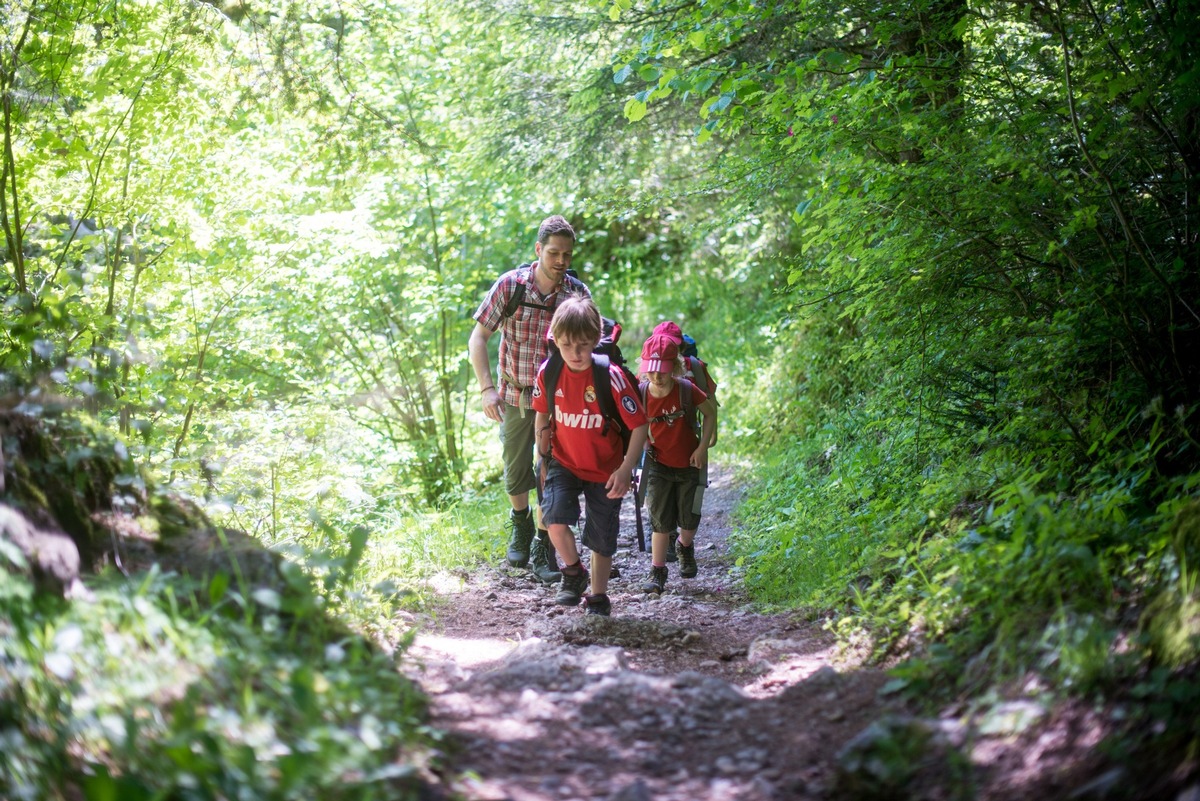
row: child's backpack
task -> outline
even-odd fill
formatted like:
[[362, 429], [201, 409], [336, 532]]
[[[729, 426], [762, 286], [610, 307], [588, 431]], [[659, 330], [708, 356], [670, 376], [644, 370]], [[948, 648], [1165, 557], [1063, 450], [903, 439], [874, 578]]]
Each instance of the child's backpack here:
[[692, 337], [686, 334], [682, 334], [682, 344], [680, 348], [680, 354], [683, 359], [685, 369], [684, 376], [692, 382], [716, 402], [716, 392], [717, 386], [708, 369], [707, 363], [699, 358], [696, 342]]
[[[522, 306], [546, 311], [552, 315], [556, 308], [558, 293], [553, 296], [549, 304], [541, 304], [525, 300], [528, 285], [533, 281], [533, 275], [536, 263], [522, 264], [517, 268], [518, 272], [517, 281], [512, 293], [503, 310], [502, 319], [511, 318]], [[573, 270], [568, 270], [563, 279], [563, 288], [569, 293], [584, 293], [585, 287]], [[520, 271], [524, 271], [523, 276]]]
[[[611, 378], [609, 371], [610, 363], [619, 366], [630, 386], [637, 386], [637, 377], [629, 368], [618, 344], [621, 331], [620, 323], [602, 316], [602, 333], [600, 341], [593, 350], [593, 378], [599, 404], [605, 421], [601, 433], [606, 435], [612, 425], [616, 425], [620, 433], [624, 451], [628, 446], [632, 432], [625, 423], [613, 397]], [[557, 382], [565, 363], [553, 340], [550, 336], [544, 379], [545, 390], [551, 426], [555, 421], [554, 402]]]

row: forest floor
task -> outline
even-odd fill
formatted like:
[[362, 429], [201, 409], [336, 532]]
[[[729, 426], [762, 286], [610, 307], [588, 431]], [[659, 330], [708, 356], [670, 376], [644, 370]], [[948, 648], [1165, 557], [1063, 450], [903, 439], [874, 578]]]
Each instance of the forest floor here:
[[649, 569], [649, 554], [637, 551], [632, 503], [626, 501], [616, 565], [621, 574], [610, 581], [611, 618], [585, 617], [582, 608], [555, 605], [555, 587], [538, 584], [528, 571], [490, 565], [438, 581], [435, 610], [415, 621], [420, 631], [404, 659], [407, 673], [431, 696], [431, 726], [449, 733], [443, 789], [468, 801], [592, 800], [661, 801], [862, 798], [980, 799], [1101, 798], [1117, 779], [1094, 755], [1104, 730], [1091, 711], [1015, 698], [993, 704], [983, 714], [961, 703], [924, 717], [887, 691], [888, 675], [840, 649], [824, 625], [789, 614], [756, 612], [730, 574], [730, 514], [740, 496], [732, 469], [715, 465], [697, 545], [698, 577], [682, 580], [674, 563], [661, 598], [638, 591]]

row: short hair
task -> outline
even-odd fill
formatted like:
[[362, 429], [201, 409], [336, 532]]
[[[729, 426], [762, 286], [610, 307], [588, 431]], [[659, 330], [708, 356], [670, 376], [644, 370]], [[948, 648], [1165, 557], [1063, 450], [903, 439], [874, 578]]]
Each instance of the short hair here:
[[589, 296], [581, 294], [572, 294], [559, 303], [551, 321], [550, 329], [556, 343], [587, 341], [598, 343], [602, 333], [602, 321], [600, 313], [595, 303]]
[[553, 215], [546, 218], [541, 222], [537, 236], [537, 241], [541, 244], [546, 244], [550, 237], [557, 235], [568, 236], [573, 242], [577, 239], [575, 233], [569, 222], [562, 215]]

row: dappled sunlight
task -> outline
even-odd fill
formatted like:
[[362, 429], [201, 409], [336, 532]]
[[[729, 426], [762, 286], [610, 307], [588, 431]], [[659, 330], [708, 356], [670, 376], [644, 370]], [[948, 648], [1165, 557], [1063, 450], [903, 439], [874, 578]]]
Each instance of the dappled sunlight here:
[[434, 575], [427, 579], [426, 583], [428, 587], [438, 594], [453, 595], [464, 592], [466, 588], [466, 583], [462, 577], [451, 573], [442, 572]]
[[501, 659], [516, 648], [517, 643], [508, 640], [484, 638], [457, 638], [423, 633], [418, 634], [410, 651], [415, 656], [435, 656], [451, 660], [461, 668], [472, 668]]

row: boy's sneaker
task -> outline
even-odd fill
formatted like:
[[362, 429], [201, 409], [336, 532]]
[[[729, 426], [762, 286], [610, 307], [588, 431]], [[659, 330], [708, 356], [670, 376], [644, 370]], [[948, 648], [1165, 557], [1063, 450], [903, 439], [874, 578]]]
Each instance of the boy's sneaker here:
[[585, 599], [585, 615], [610, 616], [611, 610], [611, 602], [606, 594], [597, 594], [593, 595], [587, 595]]
[[584, 592], [588, 588], [590, 579], [588, 571], [580, 566], [580, 572], [574, 576], [562, 571], [558, 593], [555, 598], [557, 605], [574, 606], [579, 604]]
[[664, 590], [668, 572], [666, 566], [656, 567], [652, 566], [649, 576], [641, 585], [641, 590], [646, 593], [661, 594]]
[[537, 580], [544, 584], [550, 584], [557, 583], [561, 578], [561, 574], [558, 569], [558, 563], [556, 551], [546, 530], [539, 530], [531, 545], [531, 572]]
[[527, 566], [529, 559], [531, 542], [536, 532], [533, 511], [527, 508], [524, 514], [515, 511], [511, 512], [507, 526], [510, 530], [510, 534], [506, 557], [509, 566], [520, 568]]
[[695, 548], [694, 544], [689, 546], [681, 545], [678, 546], [678, 555], [680, 566], [680, 576], [684, 578], [694, 578], [697, 574], [697, 564], [695, 558]]
[[666, 562], [671, 563], [677, 561], [677, 547], [678, 531], [672, 531], [669, 535], [668, 544], [665, 559]]

